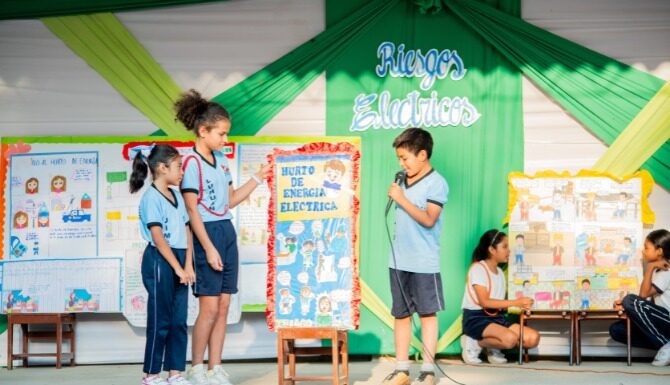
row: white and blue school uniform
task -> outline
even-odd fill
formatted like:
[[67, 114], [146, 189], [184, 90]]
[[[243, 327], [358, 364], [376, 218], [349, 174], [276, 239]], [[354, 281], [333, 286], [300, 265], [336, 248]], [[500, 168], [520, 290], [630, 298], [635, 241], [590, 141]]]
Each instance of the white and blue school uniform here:
[[195, 193], [198, 197], [198, 210], [210, 240], [220, 254], [224, 268], [222, 273], [211, 268], [207, 261], [205, 252], [200, 240], [194, 237], [194, 263], [196, 275], [196, 282], [193, 288], [194, 296], [218, 296], [223, 293], [232, 294], [237, 293], [238, 271], [239, 259], [237, 245], [237, 236], [231, 221], [232, 217], [229, 207], [229, 188], [232, 184], [232, 177], [227, 159], [224, 154], [219, 151], [213, 151], [213, 164], [206, 159], [193, 147], [183, 156], [183, 164], [184, 174], [182, 179], [181, 188], [182, 193]]
[[182, 284], [172, 268], [156, 247], [150, 231], [152, 227], [159, 226], [173, 253], [183, 268], [186, 261], [187, 237], [186, 226], [189, 222], [183, 198], [176, 189], [170, 188], [171, 197], [166, 197], [152, 184], [143, 195], [139, 205], [140, 230], [142, 237], [149, 243], [144, 251], [141, 269], [143, 283], [148, 293], [147, 325], [146, 332], [147, 337], [144, 360], [144, 372], [150, 374], [160, 373], [161, 369], [166, 371], [173, 370], [183, 371], [185, 369], [187, 342], [188, 337], [186, 324], [188, 296], [188, 287]]
[[[652, 302], [637, 295], [629, 294], [623, 298], [622, 305], [631, 321], [631, 342], [633, 346], [654, 349], [658, 349], [670, 341], [670, 271], [656, 270], [652, 275], [652, 286], [657, 290]], [[618, 321], [610, 326], [610, 334], [613, 340], [623, 343], [627, 343], [627, 329], [625, 321]]]
[[[429, 228], [423, 226], [415, 220], [400, 206], [396, 204], [395, 217], [395, 234], [392, 245], [393, 251], [389, 257], [389, 270], [393, 303], [391, 312], [394, 317], [401, 318], [408, 316], [415, 312], [421, 315], [428, 315], [444, 309], [444, 303], [440, 272], [440, 238], [442, 227], [442, 215], [440, 215], [434, 225]], [[400, 185], [406, 198], [414, 205], [422, 210], [426, 210], [429, 204], [434, 204], [442, 207], [447, 202], [449, 189], [446, 180], [432, 168], [426, 175], [409, 185], [406, 180], [401, 181]]]
[[472, 264], [468, 272], [466, 279], [466, 286], [464, 296], [462, 302], [463, 315], [462, 322], [462, 329], [464, 334], [476, 340], [481, 340], [485, 329], [491, 324], [498, 324], [508, 328], [511, 324], [504, 316], [505, 312], [498, 309], [492, 310], [483, 308], [479, 305], [474, 286], [478, 285], [486, 288], [491, 299], [504, 300], [506, 296], [507, 287], [504, 272], [498, 265], [495, 272], [490, 271], [488, 265], [482, 260]]

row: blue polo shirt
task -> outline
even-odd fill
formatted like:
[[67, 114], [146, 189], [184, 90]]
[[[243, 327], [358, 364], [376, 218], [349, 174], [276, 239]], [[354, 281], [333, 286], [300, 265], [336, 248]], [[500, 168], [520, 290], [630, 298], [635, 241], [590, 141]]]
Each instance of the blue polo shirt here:
[[201, 203], [197, 206], [203, 222], [211, 222], [226, 219], [232, 219], [232, 215], [229, 209], [229, 186], [232, 185], [232, 176], [230, 172], [228, 161], [224, 154], [219, 151], [214, 151], [214, 164], [208, 161], [192, 147], [183, 157], [184, 173], [181, 185], [181, 193], [192, 192], [202, 197]]
[[[434, 225], [428, 229], [417, 222], [400, 206], [396, 205], [395, 216], [395, 233], [393, 244], [397, 266], [394, 262], [392, 253], [389, 258], [389, 266], [398, 270], [419, 273], [438, 273], [440, 269], [440, 247], [439, 240], [442, 228], [442, 215], [440, 215]], [[429, 202], [442, 207], [448, 200], [448, 185], [445, 179], [434, 169], [408, 187], [406, 180], [400, 184], [407, 199], [414, 205], [422, 210], [426, 210]]]
[[180, 249], [187, 249], [187, 240], [186, 225], [189, 221], [184, 201], [180, 193], [176, 189], [170, 188], [172, 202], [164, 195], [152, 184], [145, 192], [141, 199], [139, 208], [140, 230], [142, 237], [152, 245], [156, 246], [151, 235], [150, 228], [154, 226], [161, 226], [163, 235], [171, 248]]

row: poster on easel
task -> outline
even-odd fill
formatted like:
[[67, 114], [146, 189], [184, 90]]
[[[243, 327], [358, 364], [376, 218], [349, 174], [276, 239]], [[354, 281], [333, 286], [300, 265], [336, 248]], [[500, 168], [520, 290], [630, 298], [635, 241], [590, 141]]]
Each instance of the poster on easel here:
[[588, 310], [611, 309], [614, 300], [638, 291], [642, 276], [643, 224], [653, 223], [654, 215], [649, 207], [647, 199], [654, 181], [648, 172], [642, 171], [624, 178], [616, 178], [608, 174], [584, 170], [575, 175], [547, 171], [531, 176], [513, 172], [509, 177], [510, 198], [508, 215], [510, 255], [508, 273], [508, 298], [530, 297], [534, 299], [534, 310]]
[[356, 143], [341, 142], [337, 143], [312, 143], [291, 151], [275, 149], [271, 157], [273, 167], [270, 188], [270, 210], [269, 226], [271, 233], [268, 242], [268, 270], [267, 279], [268, 291], [267, 320], [270, 330], [285, 327], [336, 327], [344, 329], [357, 329], [359, 318], [360, 287], [358, 277], [358, 246], [357, 242], [359, 201], [358, 197], [360, 152]]

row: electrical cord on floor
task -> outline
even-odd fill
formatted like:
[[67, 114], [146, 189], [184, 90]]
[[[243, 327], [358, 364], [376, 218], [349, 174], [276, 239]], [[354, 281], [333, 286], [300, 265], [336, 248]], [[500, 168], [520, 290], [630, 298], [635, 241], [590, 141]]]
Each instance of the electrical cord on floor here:
[[[393, 245], [391, 234], [388, 223], [388, 216], [389, 210], [387, 209], [385, 213], [385, 225], [388, 238], [391, 249], [393, 260], [393, 268], [399, 288], [407, 309], [410, 310], [410, 318], [412, 330], [418, 329], [414, 321], [414, 318], [411, 312], [409, 302], [403, 289], [401, 283], [399, 275], [397, 268], [396, 270], [397, 264], [396, 257]], [[446, 373], [438, 363], [435, 359], [435, 353], [430, 357], [433, 364], [445, 378], [449, 379], [449, 380], [458, 385], [466, 385], [462, 383], [455, 380], [448, 375]], [[423, 342], [421, 339], [422, 350], [430, 355], [431, 353]], [[425, 361], [425, 355], [424, 358]]]

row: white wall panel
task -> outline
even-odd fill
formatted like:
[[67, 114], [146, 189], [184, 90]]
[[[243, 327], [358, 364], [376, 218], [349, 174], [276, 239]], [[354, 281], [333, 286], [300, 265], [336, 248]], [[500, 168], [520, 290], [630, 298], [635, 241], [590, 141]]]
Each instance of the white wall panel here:
[[[322, 31], [325, 25], [324, 2], [312, 0], [235, 0], [216, 3], [120, 13], [116, 15], [183, 89], [195, 88], [208, 97], [216, 95], [285, 54]], [[158, 129], [132, 106], [114, 89], [37, 20], [0, 21], [0, 136], [87, 135], [146, 135]], [[288, 133], [298, 135], [301, 128], [311, 135], [325, 133], [325, 80], [314, 84], [267, 126], [275, 135], [277, 127], [291, 127]]]
[[[522, 15], [526, 21], [642, 70], [647, 71], [664, 80], [670, 80], [670, 2], [662, 0], [591, 0], [587, 1], [573, 0], [556, 1], [546, 0], [522, 0]], [[525, 150], [525, 171], [530, 174], [547, 169], [576, 171], [590, 168], [606, 150], [606, 146], [524, 77], [523, 87]], [[625, 355], [624, 346], [609, 339], [607, 334], [608, 322], [584, 323], [586, 333], [583, 339], [583, 353], [596, 356]], [[560, 323], [546, 322], [534, 324], [545, 333], [550, 333], [542, 341], [538, 349], [541, 354], [567, 354], [566, 338], [556, 338], [552, 333], [563, 329]], [[656, 228], [670, 228], [670, 193], [656, 184], [649, 201], [656, 214]], [[635, 349], [633, 354], [641, 356], [655, 353], [642, 349]]]

